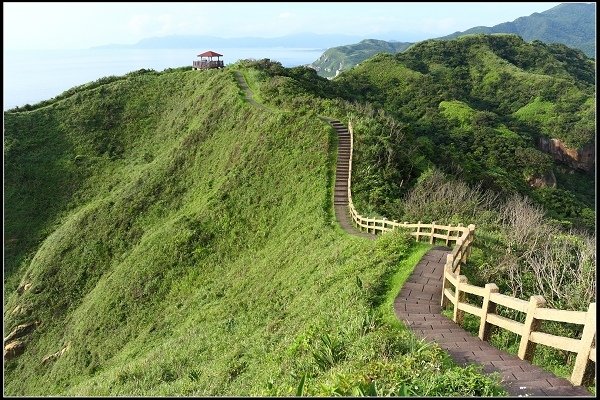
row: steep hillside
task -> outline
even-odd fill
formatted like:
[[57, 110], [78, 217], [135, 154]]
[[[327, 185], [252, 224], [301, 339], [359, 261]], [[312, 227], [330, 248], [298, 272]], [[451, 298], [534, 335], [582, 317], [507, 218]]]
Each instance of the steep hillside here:
[[[317, 75], [315, 71], [307, 67], [286, 68], [269, 60], [252, 62], [255, 88], [270, 109], [291, 109], [296, 113], [319, 112], [324, 115], [348, 115], [354, 128], [354, 143], [352, 183], [353, 199], [361, 214], [410, 221], [436, 221], [443, 224], [474, 223], [478, 229], [472, 255], [463, 271], [470, 281], [482, 286], [489, 282], [496, 282], [502, 292], [525, 300], [540, 293], [553, 308], [585, 311], [595, 299], [595, 237], [593, 233], [595, 195], [593, 178], [564, 165], [553, 165], [551, 158], [536, 149], [532, 140], [522, 140], [520, 147], [504, 149], [503, 145], [514, 139], [512, 127], [496, 124], [493, 128], [477, 133], [475, 145], [469, 140], [471, 124], [480, 112], [459, 100], [442, 100], [436, 109], [428, 110], [422, 120], [399, 119], [398, 115], [363, 100], [342, 79], [345, 74], [332, 81]], [[565, 378], [571, 375], [574, 358], [568, 353], [541, 346], [533, 362]], [[463, 124], [466, 133], [456, 143], [463, 146], [435, 145], [425, 131], [415, 131], [421, 124], [438, 128], [437, 134], [454, 135], [455, 124]], [[442, 93], [448, 82], [438, 82], [443, 87], [430, 87], [440, 76], [433, 76], [427, 81], [415, 81], [404, 90], [414, 90], [412, 98]], [[498, 330], [491, 339], [495, 346], [515, 354], [519, 346], [520, 336]], [[506, 37], [501, 46], [509, 55], [527, 53], [522, 40]], [[582, 331], [573, 326], [544, 325], [554, 334], [577, 338]], [[453, 48], [442, 46], [428, 55], [467, 65], [452, 59]], [[519, 57], [521, 62], [526, 60], [540, 67], [548, 54], [536, 49], [530, 57]], [[481, 50], [482, 44], [489, 40], [494, 44], [497, 37], [482, 37], [467, 44], [466, 49]], [[567, 58], [561, 76], [567, 70], [583, 72], [587, 67]], [[402, 112], [417, 111], [430, 101], [425, 97], [406, 107]], [[490, 164], [499, 158], [504, 156], [506, 174], [502, 176]], [[386, 78], [385, 69], [366, 67], [377, 78]], [[452, 157], [480, 162], [480, 170], [475, 163], [452, 164]], [[559, 188], [546, 187], [530, 191], [529, 187], [552, 184], [551, 177], [558, 181]], [[467, 325], [477, 335], [479, 323], [473, 318]], [[523, 193], [535, 196], [538, 205], [517, 193], [524, 187]], [[436, 110], [441, 114], [434, 125], [427, 121]], [[465, 184], [464, 178], [478, 173], [484, 176]], [[531, 177], [546, 168], [551, 168], [549, 176]], [[506, 187], [497, 187], [492, 179], [502, 178]], [[478, 146], [476, 155], [469, 153], [470, 146]], [[397, 73], [393, 64], [386, 64], [391, 73]], [[482, 117], [499, 120], [489, 112]], [[502, 96], [513, 94], [508, 86]], [[531, 126], [542, 128], [535, 118]], [[557, 108], [563, 118], [566, 110]], [[453, 44], [460, 48], [465, 42], [458, 42]], [[521, 134], [525, 139], [529, 133], [525, 130]], [[354, 77], [351, 82], [359, 82], [360, 78]], [[506, 317], [515, 318], [508, 310]], [[478, 59], [476, 50], [471, 58]], [[396, 88], [391, 85], [386, 88], [392, 91]]]
[[[567, 123], [566, 128], [555, 131], [577, 134], [561, 136], [563, 140], [595, 141], [593, 63], [582, 54], [559, 45], [529, 44], [513, 35], [468, 36], [451, 42], [429, 41], [396, 56], [380, 55], [331, 81], [317, 75], [316, 71], [301, 67], [288, 69], [267, 60], [256, 63], [266, 78], [260, 86], [262, 95], [273, 107], [349, 115], [354, 129], [352, 188], [354, 203], [363, 215], [408, 221], [434, 221], [439, 224], [475, 223], [477, 231], [473, 252], [462, 273], [479, 286], [495, 281], [502, 292], [526, 300], [533, 295], [542, 295], [551, 308], [585, 311], [596, 299], [595, 185], [593, 176], [580, 170], [580, 163], [562, 159], [554, 161], [536, 141], [548, 127]], [[564, 377], [570, 377], [574, 359], [571, 354], [541, 346], [533, 362]], [[516, 355], [521, 337], [498, 330], [490, 340], [496, 346]], [[562, 324], [545, 324], [548, 333], [578, 338], [582, 329]], [[478, 322], [476, 317], [465, 323], [474, 334], [478, 334]], [[506, 309], [504, 316], [515, 319], [515, 314]], [[497, 85], [497, 76], [502, 76], [502, 85]]]
[[[25, 111], [5, 112], [5, 228], [4, 335], [25, 324], [36, 329], [22, 337], [23, 353], [4, 363], [5, 395], [292, 395], [298, 393], [317, 395], [393, 394], [474, 396], [501, 393], [493, 381], [470, 368], [456, 368], [437, 347], [421, 345], [395, 319], [391, 305], [399, 287], [428, 246], [414, 244], [405, 234], [390, 235], [375, 242], [345, 235], [332, 219], [332, 171], [336, 143], [331, 128], [310, 109], [258, 108], [244, 101], [230, 67], [220, 71], [144, 71], [90, 85]], [[259, 74], [256, 70], [239, 67], [255, 88]], [[457, 376], [466, 377], [466, 384], [459, 387], [449, 385]]]
[[[521, 17], [511, 22], [506, 22], [490, 27], [475, 27], [462, 32], [457, 32], [437, 39], [451, 39], [470, 34], [489, 34], [496, 33], [517, 34], [528, 42], [538, 40], [547, 43], [560, 43], [582, 51], [589, 57], [595, 57], [596, 41], [596, 5], [592, 3], [565, 3], [543, 12]], [[315, 61], [310, 65], [322, 76], [330, 78], [335, 76], [339, 72], [347, 70], [378, 53], [388, 53], [395, 54], [405, 50], [413, 43], [403, 42], [388, 42], [380, 40], [364, 40], [359, 43], [331, 48], [327, 50]]]
[[344, 71], [379, 53], [389, 53], [394, 54], [403, 51], [413, 43], [405, 42], [389, 42], [381, 40], [371, 39], [365, 39], [360, 42], [355, 44], [333, 47], [325, 51], [317, 60], [309, 65], [316, 70], [320, 76], [331, 78], [336, 76], [339, 72]]
[[588, 57], [595, 57], [596, 43], [596, 3], [564, 3], [543, 12], [521, 17], [511, 22], [506, 22], [490, 27], [481, 26], [472, 28], [462, 32], [456, 32], [439, 39], [451, 39], [468, 34], [482, 34], [504, 33], [517, 34], [527, 41], [538, 40], [547, 43], [560, 43], [583, 51]]
[[[356, 184], [366, 203], [377, 206], [384, 215], [395, 215], [398, 205], [388, 204], [388, 199], [399, 199], [422, 172], [432, 164], [473, 184], [480, 182], [486, 187], [506, 194], [517, 192], [530, 195], [546, 207], [554, 218], [593, 228], [594, 186], [595, 101], [595, 63], [582, 53], [560, 45], [548, 45], [538, 42], [528, 44], [515, 35], [470, 35], [449, 41], [433, 40], [418, 43], [405, 52], [395, 55], [379, 55], [340, 75], [335, 81], [346, 98], [370, 103], [375, 109], [382, 109], [396, 120], [395, 135], [414, 138], [403, 142], [381, 137], [380, 148], [357, 163]], [[549, 153], [545, 145], [551, 140], [563, 147], [562, 151], [555, 148]]]

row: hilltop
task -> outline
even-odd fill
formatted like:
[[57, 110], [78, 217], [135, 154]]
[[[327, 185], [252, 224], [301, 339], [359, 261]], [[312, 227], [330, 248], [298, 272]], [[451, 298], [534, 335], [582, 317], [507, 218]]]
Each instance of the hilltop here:
[[[546, 11], [518, 18], [511, 22], [506, 22], [490, 27], [481, 26], [472, 28], [462, 32], [457, 32], [437, 39], [449, 40], [465, 35], [481, 33], [485, 34], [502, 33], [519, 35], [528, 42], [538, 40], [547, 43], [560, 43], [582, 51], [589, 57], [595, 57], [596, 41], [596, 8], [594, 3], [565, 3], [552, 8]], [[316, 60], [310, 64], [321, 76], [332, 78], [339, 72], [347, 70], [378, 53], [386, 53], [395, 54], [406, 50], [413, 43], [405, 42], [388, 42], [380, 40], [364, 40], [359, 43], [339, 46], [328, 49]]]
[[519, 35], [526, 41], [538, 40], [547, 43], [560, 43], [582, 51], [589, 57], [595, 57], [596, 47], [596, 3], [564, 3], [540, 13], [534, 13], [529, 16], [520, 17], [513, 21], [503, 23], [490, 27], [480, 26], [472, 28], [462, 32], [456, 32], [439, 39], [450, 39], [469, 34], [481, 34], [505, 33]]

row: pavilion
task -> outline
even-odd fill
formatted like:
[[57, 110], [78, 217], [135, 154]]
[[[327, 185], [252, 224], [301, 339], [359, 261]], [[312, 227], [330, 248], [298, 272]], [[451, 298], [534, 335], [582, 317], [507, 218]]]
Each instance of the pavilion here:
[[[193, 61], [193, 69], [198, 70], [204, 69], [219, 68], [224, 68], [224, 62], [218, 58], [224, 55], [217, 53], [213, 51], [206, 51], [206, 52], [199, 54], [200, 60]], [[216, 57], [216, 60], [213, 59]]]

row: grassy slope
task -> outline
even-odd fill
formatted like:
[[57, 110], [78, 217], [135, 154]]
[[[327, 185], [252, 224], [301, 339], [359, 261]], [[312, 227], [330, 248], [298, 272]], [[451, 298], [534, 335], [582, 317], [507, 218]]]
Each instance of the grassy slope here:
[[[334, 148], [331, 129], [312, 114], [275, 113], [244, 104], [231, 71], [140, 73], [87, 90], [32, 112], [5, 113], [6, 237], [15, 239], [5, 253], [5, 336], [16, 324], [36, 320], [43, 324], [28, 338], [25, 354], [4, 365], [6, 395], [178, 395], [293, 394], [302, 375], [307, 374], [305, 393], [322, 394], [349, 390], [375, 373], [391, 392], [398, 383], [414, 384], [419, 372], [430, 371], [430, 390], [451, 394], [458, 389], [447, 389], [443, 379], [464, 373], [433, 348], [424, 357], [411, 353], [413, 340], [392, 323], [388, 302], [427, 246], [410, 249], [401, 236], [370, 243], [344, 234], [333, 220], [330, 202]], [[323, 337], [332, 337], [340, 350], [331, 365], [318, 363], [315, 354], [327, 350]], [[69, 344], [69, 350], [57, 360], [43, 366], [41, 359]], [[489, 393], [490, 382], [478, 376], [475, 393]], [[20, 282], [33, 285], [20, 296], [15, 290]], [[425, 388], [412, 387], [415, 394], [426, 394]], [[24, 312], [11, 313], [19, 305]]]

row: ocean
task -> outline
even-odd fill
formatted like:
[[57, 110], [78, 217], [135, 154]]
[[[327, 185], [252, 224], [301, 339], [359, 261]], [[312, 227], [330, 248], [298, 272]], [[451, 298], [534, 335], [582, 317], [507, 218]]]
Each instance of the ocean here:
[[[4, 50], [4, 75], [3, 110], [27, 104], [32, 104], [52, 98], [73, 87], [110, 75], [121, 75], [144, 68], [160, 71], [166, 68], [174, 68], [192, 65], [192, 61], [197, 60], [197, 54], [205, 50], [183, 49], [87, 49], [83, 50], [44, 50], [40, 51], [24, 50]], [[223, 55], [222, 59], [227, 65], [242, 59], [257, 59], [268, 58], [281, 62], [283, 66], [289, 67], [308, 64], [315, 61], [326, 49], [278, 48], [225, 48], [215, 50]]]

